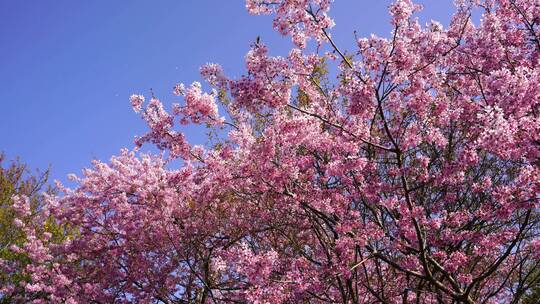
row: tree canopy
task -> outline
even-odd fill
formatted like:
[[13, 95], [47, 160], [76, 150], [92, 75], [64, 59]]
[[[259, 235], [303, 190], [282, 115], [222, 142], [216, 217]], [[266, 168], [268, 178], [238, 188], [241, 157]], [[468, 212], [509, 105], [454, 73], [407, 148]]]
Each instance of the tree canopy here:
[[[277, 31], [292, 38], [295, 47], [285, 57], [268, 55], [271, 48], [258, 39], [246, 55], [246, 74], [237, 78], [228, 77], [217, 63], [200, 67], [209, 89], [197, 82], [174, 87], [180, 101], [169, 108], [154, 96], [132, 95], [130, 103], [148, 125], [148, 132], [136, 139], [137, 148], [150, 142], [163, 152], [155, 155], [125, 149], [108, 162], [97, 161], [79, 177], [72, 177], [79, 185], [74, 189], [61, 188], [64, 194], [49, 201], [47, 210], [62, 227], [72, 227], [75, 235], [56, 244], [39, 242], [38, 238], [27, 238], [23, 251], [30, 259], [28, 291], [39, 294], [43, 302], [92, 303], [154, 302], [159, 303], [519, 303], [534, 300], [540, 278], [539, 200], [540, 196], [540, 4], [530, 0], [456, 0], [456, 10], [447, 28], [434, 21], [422, 26], [414, 14], [422, 8], [408, 0], [395, 0], [389, 7], [393, 29], [390, 37], [357, 38], [354, 50], [344, 51], [332, 40], [331, 0], [276, 1], [248, 0], [246, 7], [251, 14], [271, 14]], [[215, 131], [217, 145], [201, 146], [188, 143], [181, 127], [186, 124], [203, 125]], [[481, 11], [481, 21], [476, 26], [471, 19], [472, 11]], [[28, 200], [19, 199], [20, 206], [28, 206]]]

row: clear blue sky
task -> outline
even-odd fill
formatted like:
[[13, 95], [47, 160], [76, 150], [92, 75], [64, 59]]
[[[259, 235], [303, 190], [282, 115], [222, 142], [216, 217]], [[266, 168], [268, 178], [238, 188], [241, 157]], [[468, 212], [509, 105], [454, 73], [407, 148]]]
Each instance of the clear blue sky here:
[[[190, 83], [199, 79], [198, 67], [207, 62], [221, 63], [228, 75], [240, 75], [244, 69], [243, 57], [257, 36], [268, 44], [273, 55], [286, 55], [290, 47], [289, 39], [280, 36], [271, 29], [271, 18], [250, 16], [245, 10], [243, 0], [53, 0], [0, 0], [0, 149], [10, 158], [18, 156], [33, 168], [45, 168], [51, 164], [53, 178], [65, 181], [68, 173], [80, 174], [82, 168], [89, 166], [92, 159], [107, 160], [123, 147], [133, 148], [133, 137], [145, 131], [143, 122], [130, 108], [128, 98], [133, 93], [149, 94], [150, 87], [165, 104], [179, 101], [171, 95], [172, 86], [178, 82]], [[390, 1], [382, 0], [337, 0], [331, 12], [337, 25], [332, 32], [336, 40], [345, 50], [354, 44], [353, 29], [361, 36], [373, 34], [387, 37], [390, 30], [386, 9]], [[437, 20], [446, 25], [453, 11], [452, 0], [423, 0], [424, 10], [420, 16], [422, 21]], [[192, 142], [205, 143], [200, 131], [188, 128], [187, 133]]]

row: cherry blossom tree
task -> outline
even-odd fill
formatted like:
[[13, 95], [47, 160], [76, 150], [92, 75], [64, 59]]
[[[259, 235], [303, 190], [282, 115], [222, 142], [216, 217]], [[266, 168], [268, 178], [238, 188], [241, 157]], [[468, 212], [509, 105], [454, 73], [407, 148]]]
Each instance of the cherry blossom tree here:
[[31, 172], [26, 165], [17, 159], [6, 165], [4, 153], [0, 153], [0, 303], [12, 303], [22, 299], [30, 300], [41, 297], [41, 290], [33, 292], [28, 284], [42, 279], [36, 277], [37, 273], [34, 263], [36, 256], [32, 254], [40, 250], [48, 250], [49, 245], [62, 244], [68, 237], [67, 230], [60, 226], [50, 216], [47, 206], [48, 199], [53, 198], [57, 190], [52, 186], [47, 184], [50, 170]]
[[[131, 104], [148, 125], [148, 132], [136, 140], [137, 147], [150, 142], [163, 151], [158, 156], [126, 150], [106, 163], [98, 161], [80, 177], [72, 177], [80, 184], [49, 204], [49, 209], [58, 221], [77, 229], [77, 237], [52, 248], [37, 248], [35, 281], [26, 288], [43, 291], [43, 301], [91, 303], [133, 302], [182, 303], [519, 303], [538, 289], [540, 278], [539, 200], [540, 196], [540, 2], [533, 0], [456, 0], [456, 11], [447, 28], [434, 21], [423, 26], [414, 15], [422, 8], [408, 0], [396, 0], [389, 8], [393, 30], [389, 37], [358, 38], [354, 50], [344, 51], [332, 40], [331, 0], [248, 0], [246, 6], [251, 14], [273, 14], [275, 30], [291, 37], [295, 46], [286, 57], [269, 56], [269, 47], [257, 40], [246, 55], [246, 74], [238, 78], [227, 77], [219, 64], [205, 64], [200, 70], [210, 89], [204, 89], [200, 82], [174, 88], [181, 102], [169, 108], [153, 96], [148, 102], [142, 95], [132, 95]], [[187, 124], [203, 125], [224, 134], [213, 147], [188, 144], [181, 127]], [[471, 19], [472, 10], [482, 11], [481, 21], [475, 25]], [[63, 256], [65, 262], [46, 262]], [[324, 71], [334, 69], [337, 75]]]

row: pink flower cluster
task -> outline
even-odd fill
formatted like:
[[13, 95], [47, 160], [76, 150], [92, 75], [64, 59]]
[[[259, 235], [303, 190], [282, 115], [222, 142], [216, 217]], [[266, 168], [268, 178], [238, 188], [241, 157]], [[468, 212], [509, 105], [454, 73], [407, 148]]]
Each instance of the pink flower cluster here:
[[330, 8], [331, 0], [303, 0], [299, 1], [281, 0], [274, 1], [252, 0], [246, 0], [246, 7], [251, 14], [275, 14], [273, 27], [283, 35], [290, 35], [295, 45], [301, 48], [305, 48], [308, 38], [315, 38], [319, 44], [327, 39], [324, 31], [334, 26], [334, 22], [327, 14]]

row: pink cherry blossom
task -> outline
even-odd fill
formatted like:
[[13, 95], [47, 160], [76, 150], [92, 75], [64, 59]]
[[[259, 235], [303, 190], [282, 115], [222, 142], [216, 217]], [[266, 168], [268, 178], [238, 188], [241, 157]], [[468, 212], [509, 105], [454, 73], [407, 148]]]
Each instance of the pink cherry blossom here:
[[[44, 302], [101, 303], [117, 302], [204, 303], [515, 303], [531, 290], [527, 273], [538, 273], [540, 186], [540, 77], [539, 8], [535, 1], [517, 0], [456, 1], [456, 12], [446, 28], [434, 21], [422, 26], [414, 14], [421, 8], [409, 0], [396, 0], [390, 7], [392, 30], [388, 38], [377, 37], [359, 38], [355, 48], [344, 54], [331, 38], [330, 0], [272, 1], [248, 0], [245, 5], [251, 14], [273, 14], [275, 27], [281, 34], [290, 36], [297, 47], [286, 56], [271, 56], [271, 47], [257, 41], [247, 54], [245, 75], [229, 78], [218, 64], [206, 64], [200, 71], [207, 84], [178, 85], [174, 91], [182, 101], [170, 107], [153, 96], [145, 107], [143, 96], [133, 95], [130, 103], [148, 125], [148, 132], [135, 140], [137, 145], [154, 144], [162, 153], [146, 154], [125, 149], [107, 162], [96, 161], [78, 177], [76, 189], [63, 188], [63, 195], [51, 198], [46, 210], [58, 222], [76, 230], [74, 237], [55, 245], [39, 234], [39, 223], [25, 223], [28, 200], [17, 198], [17, 214], [28, 235], [28, 242], [8, 250], [27, 253], [30, 259], [28, 293], [42, 297]], [[219, 129], [216, 144], [201, 146], [187, 142], [185, 123]], [[304, 46], [310, 37], [333, 52], [312, 52]], [[482, 13], [481, 21], [474, 25], [472, 14]], [[321, 74], [327, 64], [334, 72]]]

